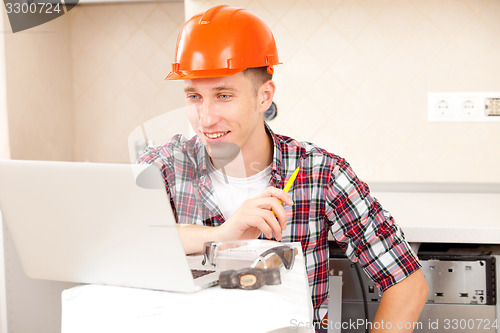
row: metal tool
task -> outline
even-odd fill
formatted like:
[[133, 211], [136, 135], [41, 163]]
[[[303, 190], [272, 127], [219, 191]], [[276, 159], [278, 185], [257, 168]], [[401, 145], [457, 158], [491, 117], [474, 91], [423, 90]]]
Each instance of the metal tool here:
[[277, 285], [281, 284], [280, 268], [276, 267], [267, 269], [255, 268], [246, 268], [239, 270], [230, 270], [222, 272], [219, 277], [219, 283], [221, 288], [232, 289], [239, 288], [237, 289], [252, 290], [257, 289], [264, 285]]
[[[223, 270], [220, 275], [219, 282], [221, 288], [236, 288], [250, 290], [257, 289], [264, 285], [277, 285], [281, 284], [281, 266], [288, 270], [293, 268], [295, 257], [298, 252], [297, 248], [292, 247], [288, 245], [281, 245], [268, 248], [273, 242], [261, 240], [242, 240], [244, 241], [221, 242], [206, 242], [205, 246], [203, 264], [208, 264]], [[257, 255], [258, 248], [262, 250], [263, 244], [265, 250], [259, 255]], [[226, 271], [228, 261], [232, 263]], [[245, 267], [240, 267], [243, 265], [248, 265]]]

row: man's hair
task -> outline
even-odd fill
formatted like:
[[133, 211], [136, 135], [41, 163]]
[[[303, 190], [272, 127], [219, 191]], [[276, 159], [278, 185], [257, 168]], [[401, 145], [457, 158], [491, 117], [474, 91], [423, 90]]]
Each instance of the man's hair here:
[[258, 90], [262, 84], [270, 80], [272, 80], [273, 77], [274, 76], [267, 71], [267, 66], [262, 67], [248, 68], [243, 71], [244, 74], [250, 77], [254, 89], [254, 93], [257, 94]]

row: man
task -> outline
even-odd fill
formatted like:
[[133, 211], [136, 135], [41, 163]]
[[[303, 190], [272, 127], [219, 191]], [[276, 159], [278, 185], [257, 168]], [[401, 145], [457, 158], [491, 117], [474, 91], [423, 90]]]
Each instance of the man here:
[[[177, 43], [176, 60], [166, 80], [183, 79], [190, 122], [197, 135], [191, 139], [176, 135], [167, 145], [148, 150], [139, 162], [156, 164], [162, 171], [169, 196], [179, 224], [179, 231], [186, 253], [201, 252], [204, 242], [255, 238], [262, 236], [278, 240], [301, 242], [305, 257], [316, 321], [321, 321], [320, 309], [326, 307], [328, 294], [328, 230], [351, 260], [362, 264], [366, 273], [385, 291], [374, 321], [393, 322], [391, 332], [406, 331], [396, 329], [397, 323], [416, 322], [427, 297], [427, 286], [417, 258], [408, 245], [400, 229], [370, 194], [368, 186], [358, 179], [345, 160], [309, 143], [304, 143], [276, 134], [265, 124], [263, 114], [270, 107], [276, 88], [272, 80], [273, 66], [279, 63], [274, 37], [266, 24], [247, 10], [223, 6], [216, 6], [188, 20], [182, 28]], [[297, 166], [301, 169], [289, 194], [281, 190]]]

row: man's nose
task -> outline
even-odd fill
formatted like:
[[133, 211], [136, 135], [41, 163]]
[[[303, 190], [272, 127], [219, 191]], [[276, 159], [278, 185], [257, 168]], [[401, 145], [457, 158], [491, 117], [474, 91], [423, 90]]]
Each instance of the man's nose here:
[[215, 124], [219, 121], [219, 115], [216, 109], [214, 104], [210, 101], [204, 100], [201, 106], [201, 109], [199, 114], [201, 126], [204, 127], [209, 127]]

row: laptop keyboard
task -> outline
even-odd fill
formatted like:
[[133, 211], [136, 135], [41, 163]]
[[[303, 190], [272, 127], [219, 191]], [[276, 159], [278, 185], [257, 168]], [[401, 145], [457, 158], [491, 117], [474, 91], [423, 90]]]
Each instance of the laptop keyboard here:
[[211, 273], [216, 272], [213, 270], [205, 270], [191, 269], [191, 273], [192, 273], [194, 279], [204, 276]]

